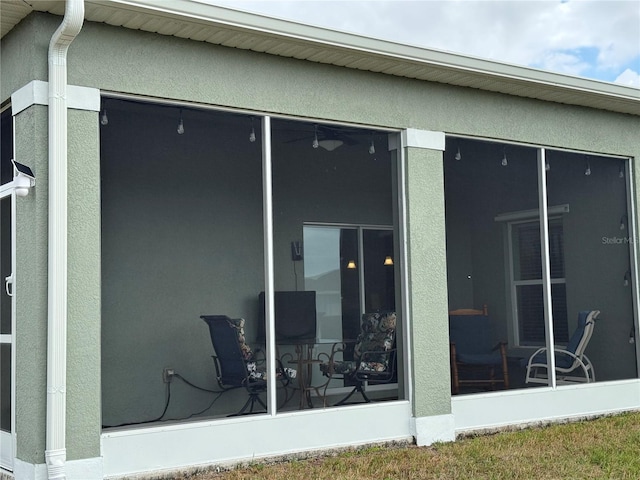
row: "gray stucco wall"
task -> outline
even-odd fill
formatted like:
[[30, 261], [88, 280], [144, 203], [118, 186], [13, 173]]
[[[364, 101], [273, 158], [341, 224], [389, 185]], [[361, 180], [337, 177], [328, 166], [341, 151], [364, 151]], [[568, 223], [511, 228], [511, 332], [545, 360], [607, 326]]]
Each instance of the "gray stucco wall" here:
[[410, 337], [412, 342], [413, 394], [415, 417], [450, 413], [450, 385], [446, 262], [446, 242], [444, 218], [444, 180], [441, 165], [443, 152], [413, 148], [407, 150], [407, 180], [409, 268], [409, 282], [411, 317]]
[[[277, 57], [103, 25], [87, 23], [69, 51], [69, 83], [100, 89], [330, 120], [355, 122], [401, 129], [407, 127], [638, 157], [640, 118], [624, 115], [394, 77]], [[449, 410], [449, 386], [446, 344], [446, 278], [443, 237], [444, 227], [440, 154], [409, 151], [408, 160], [409, 228], [411, 281], [414, 344], [413, 359], [415, 378], [414, 412], [417, 416], [445, 413]], [[96, 359], [100, 350], [96, 322], [100, 288], [96, 279], [99, 244], [96, 228], [97, 138], [85, 115], [69, 117], [71, 130], [81, 127], [84, 135], [73, 137], [71, 163], [89, 166], [70, 170], [70, 226], [80, 226], [81, 218], [91, 223], [70, 237], [70, 250], [79, 247], [73, 255], [69, 345], [84, 347], [69, 360], [70, 386], [81, 384], [87, 393], [69, 392], [69, 426], [94, 432], [100, 412], [98, 399], [100, 373]], [[19, 300], [17, 342], [19, 375], [17, 421], [30, 433], [18, 436], [18, 456], [29, 461], [42, 461], [44, 413], [44, 371], [46, 303], [42, 303], [46, 266], [46, 209], [40, 180], [34, 196], [23, 199], [19, 210], [18, 243], [29, 247], [18, 247], [18, 267], [26, 289], [34, 289], [32, 298]], [[30, 17], [2, 40], [1, 100], [6, 100], [13, 91], [33, 79], [46, 80], [46, 50], [50, 37], [61, 18], [39, 14]], [[34, 158], [39, 180], [46, 165], [45, 109], [37, 107], [20, 115], [16, 133], [18, 154]], [[99, 455], [97, 437], [69, 435], [70, 458]], [[80, 282], [88, 281], [82, 288], [83, 299], [77, 299]], [[81, 180], [92, 187], [79, 187]], [[37, 118], [27, 120], [34, 110]]]
[[36, 178], [37, 185], [26, 198], [16, 198], [16, 329], [15, 334], [16, 366], [16, 400], [15, 405], [16, 415], [17, 457], [27, 462], [42, 462], [45, 448], [46, 384], [47, 330], [47, 241], [48, 230], [47, 181], [48, 177], [47, 158], [47, 136], [38, 133], [47, 130], [47, 107], [35, 106], [20, 113], [15, 118], [16, 144], [16, 160], [31, 166]]
[[[67, 458], [71, 460], [99, 456], [99, 435], [101, 430], [100, 393], [100, 186], [96, 112], [69, 111], [69, 162], [69, 191], [68, 284], [69, 293], [68, 312], [67, 401]], [[46, 107], [34, 106], [16, 115], [16, 159], [31, 166], [36, 178], [36, 188], [25, 198], [17, 198], [17, 266], [16, 299], [17, 303], [16, 352], [16, 413], [17, 457], [27, 462], [42, 463], [45, 449], [47, 316], [48, 160], [47, 136], [39, 133], [47, 130], [48, 113]]]

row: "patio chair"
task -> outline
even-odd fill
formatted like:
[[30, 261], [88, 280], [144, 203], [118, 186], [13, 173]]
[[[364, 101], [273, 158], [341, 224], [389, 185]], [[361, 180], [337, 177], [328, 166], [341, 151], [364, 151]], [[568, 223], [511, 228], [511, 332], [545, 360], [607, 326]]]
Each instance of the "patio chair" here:
[[394, 311], [387, 313], [367, 313], [362, 316], [361, 331], [353, 346], [353, 358], [349, 360], [338, 360], [348, 349], [348, 342], [335, 343], [326, 361], [320, 364], [320, 370], [328, 379], [324, 387], [324, 399], [331, 380], [342, 379], [354, 384], [352, 390], [335, 405], [344, 405], [356, 392], [360, 393], [365, 403], [372, 402], [366, 393], [366, 388], [369, 383], [387, 383], [395, 379], [396, 353], [395, 345], [396, 315]]
[[459, 394], [462, 387], [468, 387], [495, 390], [499, 384], [505, 389], [509, 389], [509, 378], [506, 347], [506, 342], [496, 342], [492, 341], [491, 325], [486, 304], [482, 310], [470, 309], [462, 309], [449, 311], [450, 353], [452, 394]]
[[[593, 332], [596, 320], [601, 312], [597, 310], [585, 310], [578, 313], [578, 323], [566, 347], [554, 346], [556, 380], [556, 384], [590, 383], [595, 381], [595, 374], [593, 365], [585, 353], [587, 347]], [[547, 348], [543, 347], [535, 351], [530, 357], [527, 363], [525, 383], [537, 383], [548, 384], [548, 367]]]
[[[231, 416], [240, 415], [253, 412], [256, 403], [266, 411], [267, 407], [260, 395], [267, 390], [267, 376], [265, 371], [260, 368], [260, 363], [252, 350], [245, 340], [244, 326], [245, 320], [241, 318], [237, 319], [232, 319], [224, 315], [205, 315], [200, 317], [208, 324], [211, 339], [215, 353], [213, 357], [218, 385], [223, 390], [230, 390], [240, 388], [245, 388], [249, 397], [239, 411]], [[286, 368], [279, 366], [276, 371], [277, 380], [284, 386], [288, 385], [291, 378], [295, 378], [297, 373], [294, 369]]]

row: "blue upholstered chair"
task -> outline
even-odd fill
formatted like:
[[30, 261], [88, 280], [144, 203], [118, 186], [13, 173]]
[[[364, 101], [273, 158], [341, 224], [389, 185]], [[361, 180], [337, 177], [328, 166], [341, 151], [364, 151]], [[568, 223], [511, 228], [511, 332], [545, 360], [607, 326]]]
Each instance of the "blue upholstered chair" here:
[[469, 386], [469, 387], [495, 390], [498, 385], [506, 389], [509, 388], [509, 377], [505, 342], [496, 343], [492, 339], [491, 325], [486, 306], [482, 310], [468, 309], [449, 311], [450, 352], [452, 393], [457, 395], [462, 387]]
[[[566, 347], [554, 346], [556, 379], [556, 384], [590, 383], [595, 381], [595, 374], [593, 365], [586, 355], [585, 351], [592, 335], [596, 319], [601, 312], [597, 310], [587, 310], [579, 312], [577, 325]], [[548, 384], [548, 369], [547, 348], [543, 347], [535, 351], [528, 360], [525, 382]]]

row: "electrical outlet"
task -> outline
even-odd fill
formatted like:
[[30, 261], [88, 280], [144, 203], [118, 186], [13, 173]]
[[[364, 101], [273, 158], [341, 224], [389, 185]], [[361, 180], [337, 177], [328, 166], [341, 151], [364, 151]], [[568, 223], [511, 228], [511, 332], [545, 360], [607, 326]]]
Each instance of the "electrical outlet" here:
[[171, 368], [164, 368], [163, 371], [163, 382], [165, 383], [171, 383], [175, 374], [175, 370]]

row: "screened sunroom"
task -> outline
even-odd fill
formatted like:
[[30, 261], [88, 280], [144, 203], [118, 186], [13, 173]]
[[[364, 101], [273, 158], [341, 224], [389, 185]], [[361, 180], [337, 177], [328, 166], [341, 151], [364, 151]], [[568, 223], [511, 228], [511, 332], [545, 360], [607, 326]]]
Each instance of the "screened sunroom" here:
[[[477, 393], [495, 390], [588, 383], [637, 378], [635, 303], [632, 285], [634, 258], [633, 198], [630, 193], [631, 172], [628, 158], [450, 136], [444, 157], [449, 310], [486, 306], [488, 320], [485, 325], [490, 346], [504, 344], [506, 353], [506, 370], [501, 363], [495, 366], [496, 383], [482, 382], [490, 377], [484, 372], [462, 372], [478, 381], [462, 378], [455, 394]], [[589, 338], [581, 338], [585, 325], [579, 325], [581, 312], [591, 312]], [[528, 364], [546, 363], [547, 349], [557, 366], [537, 372]], [[583, 339], [582, 351], [575, 355], [575, 341]], [[478, 332], [470, 327], [466, 333]], [[451, 322], [460, 320], [451, 315]]]
[[[398, 326], [388, 350], [402, 352], [402, 318], [396, 307], [400, 293], [397, 163], [389, 148], [389, 131], [284, 118], [266, 119], [260, 115], [180, 104], [153, 103], [139, 99], [104, 97], [102, 103], [100, 134], [101, 152], [102, 275], [102, 406], [104, 428], [226, 417], [238, 413], [249, 397], [247, 387], [225, 384], [225, 366], [217, 363], [222, 347], [214, 348], [216, 332], [210, 331], [202, 316], [214, 315], [243, 320], [243, 333], [257, 370], [267, 378], [272, 364], [275, 371], [274, 396], [266, 395], [266, 384], [252, 413], [266, 413], [264, 406], [280, 412], [337, 405], [357, 384], [357, 379], [326, 370], [329, 363], [352, 360], [364, 314], [396, 314]], [[351, 397], [347, 403], [404, 399], [401, 379], [404, 371], [402, 356], [389, 355], [388, 377], [373, 379]], [[269, 303], [273, 302], [274, 312], [267, 314]]]

